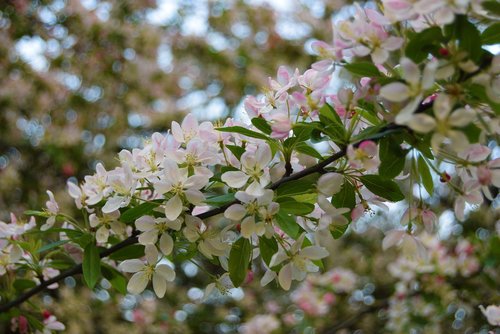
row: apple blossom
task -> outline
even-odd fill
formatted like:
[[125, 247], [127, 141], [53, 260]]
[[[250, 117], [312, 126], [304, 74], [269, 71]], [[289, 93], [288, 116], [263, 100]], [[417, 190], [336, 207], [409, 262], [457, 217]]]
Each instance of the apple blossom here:
[[483, 307], [485, 306], [480, 305], [479, 307], [481, 311], [487, 319], [490, 324], [494, 326], [500, 326], [500, 306], [494, 305], [490, 305], [485, 308]]
[[196, 174], [189, 176], [189, 172], [187, 168], [180, 168], [174, 161], [165, 159], [163, 162], [163, 168], [164, 178], [161, 179], [154, 182], [155, 190], [161, 194], [171, 193], [172, 197], [168, 199], [165, 205], [165, 214], [168, 219], [173, 221], [180, 216], [184, 209], [184, 201], [197, 205], [201, 204], [205, 199], [203, 193], [200, 191], [208, 182], [209, 177], [204, 173], [200, 175]]
[[437, 61], [433, 60], [429, 61], [425, 66], [423, 72], [418, 68], [420, 67], [408, 58], [403, 58], [400, 60], [402, 71], [402, 77], [406, 82], [406, 84], [399, 82], [393, 82], [380, 88], [380, 95], [385, 99], [392, 102], [401, 103], [411, 99], [398, 113], [395, 119], [397, 124], [405, 124], [411, 119], [412, 115], [424, 98], [424, 93], [434, 85], [434, 76], [438, 65]]
[[277, 253], [273, 255], [270, 264], [271, 268], [285, 262], [286, 262], [279, 271], [278, 280], [281, 287], [286, 290], [289, 290], [291, 285], [292, 280], [296, 280], [301, 281], [306, 277], [306, 273], [311, 272], [316, 272], [320, 269], [311, 260], [319, 260], [328, 256], [329, 254], [325, 248], [318, 246], [310, 246], [303, 248], [301, 248], [305, 238], [305, 234], [302, 234], [293, 244], [290, 249], [286, 251], [281, 247], [279, 249]]
[[120, 263], [119, 269], [125, 272], [134, 273], [127, 285], [127, 290], [133, 294], [140, 294], [146, 287], [151, 279], [153, 283], [153, 290], [158, 297], [163, 297], [166, 291], [166, 281], [172, 282], [175, 278], [175, 271], [166, 264], [158, 263], [158, 252], [155, 245], [147, 245], [145, 249], [145, 253], [147, 264], [138, 259], [126, 260]]
[[267, 144], [262, 144], [257, 147], [256, 153], [245, 152], [241, 157], [241, 171], [230, 171], [223, 173], [221, 179], [229, 186], [238, 189], [243, 188], [250, 180], [250, 185], [245, 190], [249, 195], [258, 196], [262, 196], [264, 193], [264, 189], [270, 182], [270, 177], [268, 167], [273, 157], [272, 156], [270, 148]]

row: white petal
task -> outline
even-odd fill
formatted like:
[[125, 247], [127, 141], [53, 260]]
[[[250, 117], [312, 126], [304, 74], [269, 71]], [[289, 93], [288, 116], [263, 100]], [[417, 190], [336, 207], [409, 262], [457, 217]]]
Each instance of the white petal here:
[[449, 118], [449, 122], [451, 126], [458, 127], [463, 127], [467, 125], [472, 122], [475, 118], [476, 114], [474, 110], [469, 108], [460, 108], [452, 112]]
[[129, 259], [131, 260], [126, 260], [122, 262], [119, 264], [119, 268], [122, 272], [126, 272], [133, 273], [140, 271], [144, 266], [144, 264], [141, 260], [137, 259]]
[[148, 263], [151, 264], [156, 264], [158, 260], [158, 251], [155, 245], [146, 245], [145, 250], [145, 255]]
[[154, 229], [153, 230], [147, 231], [139, 235], [138, 240], [141, 245], [151, 245], [155, 244], [158, 239], [158, 231]]
[[124, 201], [124, 198], [121, 196], [116, 196], [111, 198], [110, 198], [103, 207], [102, 210], [103, 213], [110, 213], [114, 211], [119, 209]]
[[96, 232], [96, 241], [99, 243], [106, 243], [109, 237], [109, 230], [105, 226], [101, 226]]
[[406, 100], [410, 95], [410, 92], [408, 87], [404, 84], [400, 82], [394, 82], [389, 84], [382, 87], [380, 91], [380, 96], [381, 96], [386, 99], [393, 102], [402, 102]]
[[397, 230], [392, 230], [387, 233], [383, 240], [382, 245], [383, 250], [386, 250], [391, 247], [399, 243], [402, 239], [404, 237], [405, 231]]
[[72, 182], [69, 181], [67, 182], [68, 192], [73, 199], [81, 199], [79, 198], [83, 195], [79, 186]]
[[141, 271], [134, 274], [129, 281], [127, 287], [128, 292], [129, 292], [133, 294], [139, 294], [144, 291], [149, 281], [145, 272]]
[[303, 248], [300, 252], [300, 255], [307, 258], [314, 260], [318, 260], [326, 257], [330, 254], [329, 253], [325, 248], [317, 246], [311, 246]]
[[224, 182], [229, 186], [233, 188], [240, 188], [244, 186], [248, 180], [249, 176], [244, 173], [240, 171], [230, 171], [225, 173], [223, 173], [221, 178], [223, 182]]
[[191, 203], [195, 205], [202, 205], [205, 199], [205, 197], [201, 191], [194, 189], [189, 189], [184, 192], [187, 200]]
[[156, 225], [156, 223], [153, 217], [149, 216], [142, 216], [135, 221], [135, 225], [138, 230], [141, 231], [148, 231], [153, 229]]
[[409, 127], [413, 130], [417, 132], [423, 133], [427, 133], [431, 131], [435, 128], [436, 124], [434, 118], [428, 115], [424, 114], [417, 114], [412, 116], [409, 122], [407, 123]]
[[264, 195], [264, 189], [260, 183], [256, 181], [253, 181], [246, 189], [245, 191], [250, 195], [257, 197]]
[[403, 72], [403, 76], [405, 80], [413, 85], [417, 85], [420, 81], [420, 71], [417, 65], [414, 63], [408, 58], [403, 57], [400, 62]]
[[168, 255], [172, 252], [174, 244], [172, 237], [167, 233], [163, 233], [160, 239], [159, 247], [161, 251], [164, 255]]
[[156, 273], [154, 274], [153, 275], [153, 280], [152, 278], [153, 284], [153, 289], [156, 295], [160, 298], [161, 298], [165, 295], [166, 289], [166, 282], [164, 278], [160, 275]]
[[161, 276], [165, 280], [170, 282], [174, 280], [176, 275], [174, 270], [170, 267], [167, 265], [163, 264], [159, 264], [155, 269], [155, 273]]
[[272, 154], [270, 149], [268, 145], [264, 144], [259, 146], [255, 154], [256, 160], [260, 167], [265, 167], [268, 165], [272, 158]]
[[239, 221], [243, 219], [246, 214], [246, 211], [243, 205], [239, 204], [234, 204], [229, 207], [229, 209], [228, 207], [224, 213], [224, 216], [229, 219], [236, 221]]
[[317, 183], [319, 191], [326, 196], [332, 196], [340, 191], [343, 183], [343, 179], [344, 179], [342, 175], [337, 173], [328, 173], [323, 175], [319, 178]]
[[270, 267], [274, 267], [274, 266], [278, 265], [288, 258], [287, 254], [284, 251], [280, 250], [272, 256], [270, 263]]
[[265, 286], [275, 279], [277, 275], [276, 274], [275, 272], [271, 270], [267, 270], [263, 276], [260, 282], [261, 286]]
[[292, 277], [292, 267], [291, 263], [289, 263], [284, 266], [281, 269], [279, 273], [278, 279], [279, 283], [283, 289], [288, 291], [290, 289]]
[[176, 194], [175, 196], [168, 200], [168, 201], [165, 206], [165, 212], [166, 216], [169, 220], [173, 220], [177, 219], [183, 210], [183, 206], [180, 197]]
[[382, 64], [388, 59], [389, 55], [388, 51], [385, 50], [385, 49], [378, 47], [371, 53], [371, 56], [374, 64]]
[[250, 238], [253, 234], [255, 231], [255, 223], [253, 217], [248, 217], [242, 222], [241, 227], [241, 235], [245, 238]]

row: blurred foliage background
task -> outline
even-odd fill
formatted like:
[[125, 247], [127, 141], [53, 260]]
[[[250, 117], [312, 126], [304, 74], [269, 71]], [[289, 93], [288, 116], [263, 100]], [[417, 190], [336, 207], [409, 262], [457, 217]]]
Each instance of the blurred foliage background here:
[[88, 0], [9, 0], [0, 2], [0, 181], [0, 219], [7, 219], [9, 210], [20, 213], [25, 209], [40, 207], [46, 190], [63, 191], [68, 177], [81, 178], [90, 172], [99, 160], [112, 167], [115, 155], [120, 149], [138, 147], [145, 136], [154, 131], [167, 131], [171, 120], [180, 118], [187, 112], [193, 112], [201, 119], [219, 119], [235, 112], [246, 94], [257, 93], [281, 64], [304, 69], [314, 60], [307, 49], [307, 42], [313, 38], [329, 40], [331, 33], [331, 15], [343, 3], [338, 1], [304, 0], [271, 1], [243, 0], [220, 1], [168, 0], [130, 0], [110, 1]]

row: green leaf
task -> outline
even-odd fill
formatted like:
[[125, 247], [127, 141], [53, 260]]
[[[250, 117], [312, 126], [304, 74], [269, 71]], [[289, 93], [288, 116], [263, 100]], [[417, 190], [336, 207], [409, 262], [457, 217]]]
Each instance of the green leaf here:
[[[355, 189], [353, 185], [348, 181], [344, 180], [343, 184], [339, 192], [333, 195], [332, 199], [332, 203], [334, 207], [339, 208], [348, 208], [353, 209], [356, 204]], [[347, 212], [346, 215], [350, 215]]]
[[500, 22], [496, 22], [484, 30], [482, 34], [481, 35], [481, 40], [483, 45], [489, 45], [500, 44]]
[[27, 313], [28, 312], [23, 312], [23, 316], [25, 316], [26, 317], [28, 321], [30, 326], [36, 329], [41, 332], [42, 332], [45, 330], [45, 326], [42, 322], [32, 315]]
[[280, 211], [291, 214], [298, 215], [302, 216], [311, 213], [314, 209], [314, 205], [309, 203], [299, 202], [298, 202], [294, 199], [290, 197], [279, 197], [275, 200], [280, 204]]
[[441, 29], [438, 27], [432, 27], [424, 30], [418, 33], [411, 35], [409, 42], [406, 47], [405, 51], [405, 55], [414, 61], [414, 62], [419, 63], [425, 59], [431, 53], [435, 53], [440, 49], [440, 44], [444, 39]]
[[481, 42], [481, 36], [479, 30], [468, 20], [467, 16], [463, 15], [457, 15], [454, 22], [446, 27], [449, 32], [452, 36], [458, 40], [460, 49], [468, 53], [470, 59], [477, 63], [480, 59], [483, 52]]
[[60, 270], [64, 270], [69, 268], [75, 265], [75, 263], [69, 256], [65, 259], [54, 259], [50, 260], [49, 265], [52, 268]]
[[41, 211], [31, 210], [26, 210], [28, 211], [24, 211], [24, 215], [28, 216], [32, 216], [47, 217], [49, 216], [49, 214], [45, 212]]
[[224, 132], [228, 132], [241, 134], [249, 137], [266, 140], [269, 140], [270, 138], [264, 134], [256, 132], [240, 126], [230, 126], [232, 127], [216, 128], [216, 130]]
[[30, 289], [36, 286], [37, 285], [34, 281], [26, 279], [16, 279], [13, 284], [14, 288], [19, 292], [21, 292], [25, 290]]
[[362, 77], [369, 77], [371, 78], [378, 77], [382, 76], [381, 72], [378, 69], [373, 63], [369, 62], [354, 62], [356, 63], [345, 64], [344, 67], [346, 69], [351, 73], [357, 76]]
[[361, 181], [366, 187], [366, 188], [376, 195], [391, 201], [395, 202], [403, 200], [405, 197], [401, 191], [398, 185], [393, 181], [382, 177], [378, 175], [364, 175], [359, 177]]
[[93, 243], [89, 243], [84, 250], [84, 256], [82, 266], [84, 279], [88, 287], [92, 289], [95, 285], [99, 279], [101, 275], [101, 271], [99, 251], [98, 247]]
[[123, 261], [128, 259], [139, 258], [143, 256], [144, 256], [144, 247], [145, 246], [136, 244], [137, 245], [131, 245], [123, 248], [115, 252], [108, 257], [110, 258], [117, 261]]
[[320, 108], [319, 112], [320, 120], [324, 127], [319, 129], [324, 133], [330, 137], [334, 142], [342, 144], [346, 142], [347, 133], [345, 127], [345, 126], [339, 116], [336, 112], [330, 105], [325, 103], [323, 107]]
[[402, 127], [388, 128], [386, 124], [381, 124], [366, 128], [359, 133], [351, 139], [351, 143], [359, 143], [364, 140], [376, 140], [385, 137], [390, 134], [400, 133], [400, 132], [404, 131]]
[[213, 206], [221, 206], [234, 201], [235, 199], [235, 194], [233, 193], [228, 193], [226, 194], [220, 195], [207, 198], [205, 201], [206, 204]]
[[379, 142], [379, 154], [381, 162], [379, 169], [379, 174], [387, 178], [393, 178], [397, 176], [401, 173], [403, 169], [405, 164], [407, 151], [402, 149], [398, 143], [391, 137], [382, 138]]
[[307, 140], [311, 138], [311, 133], [314, 129], [314, 125], [309, 122], [308, 123], [302, 122], [293, 125], [293, 132], [297, 142], [302, 142]]
[[37, 250], [37, 253], [41, 253], [58, 247], [59, 246], [64, 244], [70, 241], [71, 240], [59, 240], [45, 245]]
[[420, 155], [417, 161], [417, 167], [421, 181], [421, 182], [428, 193], [432, 196], [434, 188], [434, 184], [431, 173], [429, 167], [424, 158]]
[[107, 264], [103, 263], [101, 265], [101, 270], [104, 278], [106, 278], [110, 283], [120, 294], [125, 295], [127, 292], [127, 281], [125, 277], [118, 271], [114, 268]]
[[497, 1], [499, 0], [492, 0], [490, 1], [486, 1], [482, 2], [482, 7], [488, 11], [492, 14], [498, 16], [500, 16], [500, 2]]
[[276, 216], [275, 217], [278, 224], [281, 230], [282, 230], [289, 236], [295, 240], [299, 237], [301, 229], [299, 225], [297, 224], [295, 216], [289, 215], [286, 213], [280, 210]]
[[152, 213], [154, 208], [155, 208], [161, 204], [158, 202], [145, 202], [133, 208], [131, 208], [127, 210], [121, 215], [120, 220], [121, 221], [126, 224], [134, 222], [137, 219], [141, 217]]
[[278, 197], [282, 197], [293, 196], [307, 193], [316, 187], [315, 185], [319, 177], [319, 173], [314, 173], [298, 180], [290, 181], [283, 184], [277, 189], [276, 193]]
[[235, 287], [239, 287], [244, 281], [246, 277], [249, 263], [250, 263], [252, 251], [252, 247], [250, 242], [248, 239], [241, 237], [232, 246], [230, 251], [228, 264], [229, 270], [229, 275], [232, 282]]
[[323, 160], [323, 158], [321, 154], [314, 148], [313, 147], [306, 144], [307, 143], [301, 142], [303, 143], [300, 143], [295, 146], [295, 150], [300, 153], [308, 155], [320, 160]]
[[255, 127], [264, 133], [268, 135], [270, 135], [272, 131], [272, 129], [268, 122], [263, 118], [255, 117], [257, 118], [252, 118], [251, 122]]
[[259, 244], [260, 254], [264, 262], [269, 266], [270, 261], [272, 257], [278, 250], [278, 245], [274, 237], [267, 239], [269, 238], [263, 237], [259, 237]]
[[225, 145], [225, 147], [229, 149], [236, 157], [239, 160], [244, 152], [245, 152], [245, 149], [243, 147], [234, 145]]
[[338, 239], [344, 235], [346, 231], [349, 226], [349, 224], [344, 224], [346, 225], [338, 225], [340, 226], [335, 225], [331, 225], [330, 227], [330, 231], [334, 239]]
[[174, 250], [174, 258], [176, 262], [180, 262], [188, 260], [194, 257], [197, 253], [197, 247], [195, 243], [186, 242], [184, 243], [177, 243], [176, 241], [176, 246]]

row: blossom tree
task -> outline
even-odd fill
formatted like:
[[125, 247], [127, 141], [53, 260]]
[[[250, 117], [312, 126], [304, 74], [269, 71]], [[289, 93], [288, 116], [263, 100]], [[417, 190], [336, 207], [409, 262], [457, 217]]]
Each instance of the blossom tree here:
[[[0, 272], [5, 288], [1, 292], [0, 312], [18, 324], [43, 332], [65, 328], [53, 315], [45, 316], [26, 302], [33, 296], [71, 276], [82, 273], [85, 284], [92, 290], [103, 276], [118, 292], [140, 294], [150, 285], [159, 299], [167, 293], [167, 283], [176, 280], [175, 264], [188, 259], [205, 270], [212, 280], [205, 290], [205, 297], [240, 286], [256, 272], [261, 285], [276, 284], [286, 291], [300, 281], [314, 282], [313, 273], [322, 271], [355, 285], [355, 273], [327, 271], [328, 246], [377, 210], [387, 210], [396, 203], [405, 208], [399, 226], [387, 232], [381, 244], [382, 249], [399, 248], [402, 256], [389, 270], [402, 281], [396, 288], [402, 297], [419, 299], [411, 291], [414, 273], [437, 272], [450, 260], [449, 271], [468, 277], [498, 265], [498, 251], [491, 261], [480, 264], [473, 259], [469, 242], [459, 242], [453, 256], [445, 254], [432, 237], [439, 222], [429, 203], [437, 191], [444, 191], [457, 220], [464, 221], [475, 209], [495, 210], [500, 179], [498, 148], [500, 93], [500, 57], [491, 52], [499, 42], [498, 5], [490, 1], [459, 2], [447, 7], [444, 2], [383, 1], [375, 7], [355, 5], [352, 16], [335, 22], [333, 42], [315, 41], [312, 46], [320, 58], [305, 72], [280, 67], [261, 95], [245, 98], [247, 120], [229, 118], [216, 123], [200, 122], [190, 114], [180, 123], [173, 121], [169, 133], [154, 133], [141, 148], [119, 152], [119, 166], [108, 170], [102, 165], [78, 184], [68, 181], [68, 193], [80, 210], [77, 216], [62, 211], [50, 191], [46, 210], [25, 212], [26, 219], [16, 218], [1, 225]], [[498, 300], [480, 308], [490, 326], [499, 326]], [[398, 328], [398, 293], [391, 304], [389, 328]], [[278, 326], [263, 314], [254, 324], [248, 323], [241, 330], [249, 332], [260, 323], [267, 323], [270, 332]], [[309, 289], [305, 284], [293, 297], [307, 313], [312, 307], [301, 299], [301, 289]], [[344, 292], [350, 292], [353, 288], [347, 283]]]

